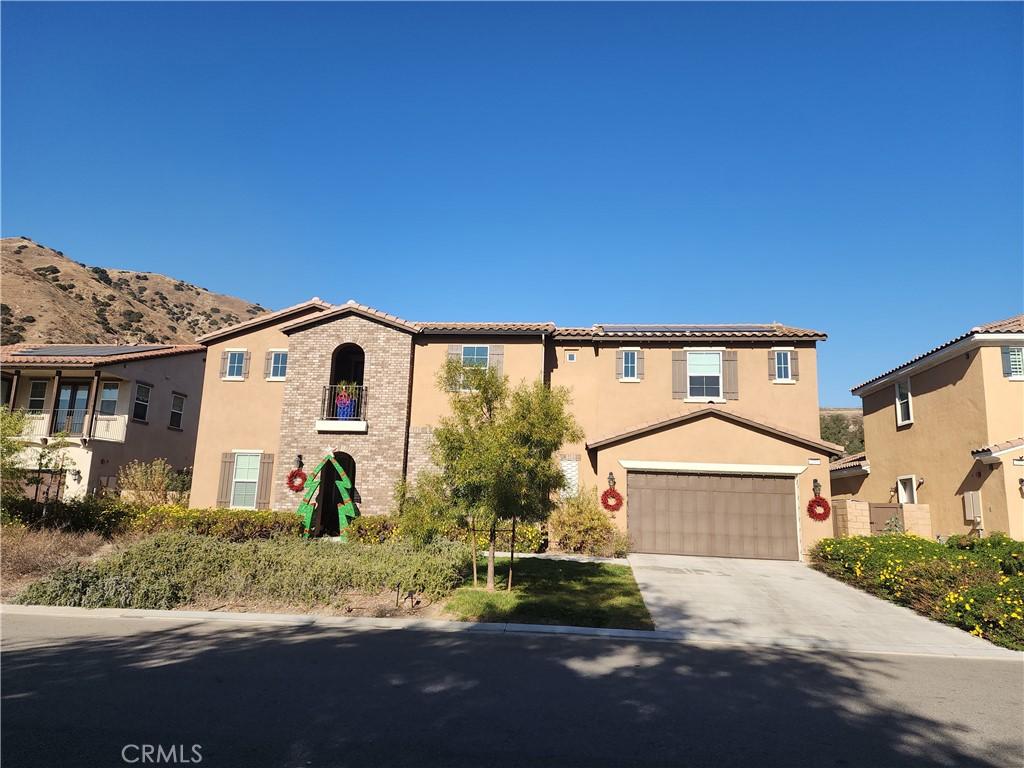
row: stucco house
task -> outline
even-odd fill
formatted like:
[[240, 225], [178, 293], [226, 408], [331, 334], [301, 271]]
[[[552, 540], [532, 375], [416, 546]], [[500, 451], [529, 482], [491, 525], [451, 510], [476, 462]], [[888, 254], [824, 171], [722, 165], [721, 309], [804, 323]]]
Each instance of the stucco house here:
[[859, 385], [851, 391], [863, 400], [865, 453], [837, 460], [830, 467], [834, 497], [880, 503], [924, 504], [929, 507], [933, 535], [945, 536], [973, 531], [1004, 532], [1020, 540], [1024, 535], [1024, 314], [1008, 319], [981, 325]]
[[25, 455], [26, 466], [35, 467], [34, 448], [46, 444], [59, 432], [72, 443], [66, 452], [71, 461], [70, 468], [51, 490], [52, 494], [70, 498], [116, 486], [117, 469], [133, 460], [148, 461], [162, 457], [179, 470], [193, 464], [206, 351], [201, 345], [16, 344], [0, 348], [2, 402], [7, 408], [26, 412], [29, 449]]
[[354, 482], [355, 499], [363, 515], [389, 512], [394, 485], [431, 465], [432, 429], [447, 412], [449, 393], [438, 390], [436, 375], [447, 359], [496, 368], [514, 382], [539, 380], [571, 389], [573, 411], [587, 438], [562, 448], [559, 459], [570, 486], [605, 490], [612, 478], [626, 501], [615, 517], [639, 551], [796, 559], [820, 538], [833, 534], [833, 521], [815, 521], [803, 512], [818, 482], [823, 496], [829, 496], [828, 464], [842, 449], [819, 438], [816, 346], [826, 334], [780, 325], [601, 325], [570, 329], [547, 322], [412, 322], [352, 301], [336, 306], [314, 299], [199, 338], [208, 351], [191, 501], [192, 505], [296, 510], [300, 496], [287, 485], [288, 473], [302, 462], [309, 468], [326, 456], [334, 456]]

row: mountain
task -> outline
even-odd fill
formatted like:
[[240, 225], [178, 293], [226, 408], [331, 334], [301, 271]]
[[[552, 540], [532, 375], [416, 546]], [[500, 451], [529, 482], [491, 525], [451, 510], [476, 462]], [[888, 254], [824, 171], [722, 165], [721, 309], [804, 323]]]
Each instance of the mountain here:
[[70, 260], [61, 252], [23, 237], [0, 238], [0, 274], [3, 303], [0, 307], [0, 344], [23, 342], [114, 343], [190, 343], [198, 336], [266, 312], [265, 308], [239, 298], [215, 293], [187, 282], [159, 274], [97, 267]]

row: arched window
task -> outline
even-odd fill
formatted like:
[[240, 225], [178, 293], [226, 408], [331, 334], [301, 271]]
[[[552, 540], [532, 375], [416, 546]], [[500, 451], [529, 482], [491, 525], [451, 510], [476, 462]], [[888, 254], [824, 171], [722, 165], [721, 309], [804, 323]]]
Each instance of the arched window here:
[[346, 343], [337, 347], [333, 353], [330, 385], [336, 385], [342, 383], [360, 385], [364, 384], [364, 373], [365, 355], [363, 349], [356, 344]]

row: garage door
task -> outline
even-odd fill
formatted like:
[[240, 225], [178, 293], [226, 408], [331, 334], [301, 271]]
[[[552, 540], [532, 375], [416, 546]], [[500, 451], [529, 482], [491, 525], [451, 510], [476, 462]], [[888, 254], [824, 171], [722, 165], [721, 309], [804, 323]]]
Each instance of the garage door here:
[[792, 477], [666, 473], [629, 471], [627, 481], [627, 522], [633, 550], [638, 552], [794, 560], [798, 559], [797, 522], [795, 508], [795, 483]]

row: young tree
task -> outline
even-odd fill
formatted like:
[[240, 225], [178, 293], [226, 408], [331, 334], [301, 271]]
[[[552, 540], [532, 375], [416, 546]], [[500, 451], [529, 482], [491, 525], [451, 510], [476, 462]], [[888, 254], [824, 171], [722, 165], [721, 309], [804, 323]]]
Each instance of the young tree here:
[[833, 413], [820, 416], [820, 432], [823, 439], [832, 442], [843, 445], [847, 454], [859, 453], [864, 450], [864, 430], [862, 421], [856, 422], [843, 413]]
[[[562, 444], [580, 439], [582, 434], [567, 408], [569, 394], [564, 388], [548, 388], [541, 382], [509, 388], [507, 379], [489, 367], [465, 367], [457, 360], [448, 362], [439, 375], [439, 385], [450, 393], [451, 415], [443, 419], [435, 431], [435, 458], [447, 486], [458, 504], [471, 513], [475, 523], [483, 522], [488, 531], [487, 591], [494, 591], [495, 550], [499, 523], [508, 522], [515, 526], [516, 521], [544, 520], [552, 508], [552, 493], [563, 485], [564, 479], [552, 456]], [[510, 564], [509, 585], [512, 577]]]
[[26, 474], [23, 455], [27, 444], [22, 435], [25, 424], [24, 411], [10, 411], [5, 408], [0, 408], [0, 483], [2, 483], [2, 493], [21, 496], [22, 492], [22, 483]]

